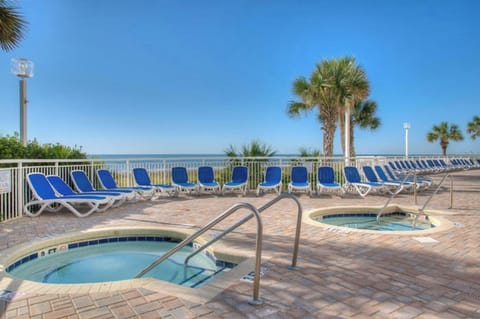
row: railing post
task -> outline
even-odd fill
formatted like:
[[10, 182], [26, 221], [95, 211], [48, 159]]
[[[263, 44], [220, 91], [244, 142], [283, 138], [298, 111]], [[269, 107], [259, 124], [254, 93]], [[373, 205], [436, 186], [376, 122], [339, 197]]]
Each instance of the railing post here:
[[89, 175], [91, 179], [94, 174], [95, 169], [94, 164], [94, 160], [93, 158], [90, 162], [90, 173]]
[[127, 159], [125, 165], [127, 177], [127, 185], [125, 186], [129, 186], [129, 187], [133, 185], [131, 180], [132, 178], [130, 172], [130, 160]]
[[54, 167], [55, 171], [55, 175], [59, 176], [59, 163], [60, 162], [56, 161]]
[[162, 163], [163, 168], [161, 170], [163, 176], [162, 181], [163, 179], [162, 183], [165, 184], [166, 184], [166, 180], [167, 170], [166, 161], [165, 159], [162, 161], [163, 165]]
[[23, 214], [24, 200], [24, 175], [22, 162], [20, 161], [17, 166], [17, 211], [15, 215], [20, 218]]

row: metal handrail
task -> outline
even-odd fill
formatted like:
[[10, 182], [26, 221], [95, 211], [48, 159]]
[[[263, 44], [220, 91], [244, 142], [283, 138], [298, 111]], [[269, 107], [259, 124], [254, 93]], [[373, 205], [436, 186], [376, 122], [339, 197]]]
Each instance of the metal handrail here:
[[[297, 197], [289, 193], [283, 193], [278, 196], [262, 206], [258, 208], [258, 212], [262, 212], [276, 203], [285, 198], [289, 198], [293, 199], [296, 203], [298, 207], [297, 221], [296, 230], [293, 253], [292, 258], [292, 264], [288, 268], [292, 270], [298, 268], [296, 267], [298, 255], [299, 241], [301, 230], [301, 226], [302, 218], [303, 214], [302, 207]], [[193, 252], [188, 255], [185, 260], [185, 264], [188, 265], [189, 260], [193, 257], [231, 232], [252, 218], [254, 214], [250, 214], [235, 224], [225, 230], [217, 236], [197, 249]]]
[[440, 188], [443, 183], [447, 177], [450, 177], [450, 205], [449, 209], [453, 208], [453, 176], [449, 173], [448, 173], [444, 175], [444, 176], [433, 193], [430, 196], [424, 204], [418, 211], [416, 215], [413, 223], [413, 227], [415, 228], [419, 216], [421, 215], [425, 215], [424, 211], [426, 207], [434, 196], [435, 195], [436, 195]]
[[264, 303], [259, 297], [261, 263], [262, 242], [263, 238], [263, 226], [259, 212], [254, 206], [248, 203], [237, 203], [232, 206], [219, 215], [193, 234], [186, 238], [159, 258], [136, 275], [135, 278], [139, 278], [141, 277], [184, 247], [191, 242], [222, 221], [236, 211], [242, 208], [249, 209], [256, 218], [257, 220], [256, 256], [255, 271], [254, 279], [253, 296], [252, 300], [249, 301], [250, 304], [257, 305]]
[[395, 196], [400, 193], [400, 192], [403, 188], [404, 184], [408, 178], [409, 177], [412, 175], [414, 176], [415, 185], [414, 190], [415, 191], [417, 186], [416, 185], [416, 173], [412, 174], [413, 173], [407, 173], [401, 182], [399, 186], [399, 189], [390, 196], [387, 201], [384, 205], [379, 211], [376, 218], [377, 222], [378, 223], [381, 216], [388, 205]]

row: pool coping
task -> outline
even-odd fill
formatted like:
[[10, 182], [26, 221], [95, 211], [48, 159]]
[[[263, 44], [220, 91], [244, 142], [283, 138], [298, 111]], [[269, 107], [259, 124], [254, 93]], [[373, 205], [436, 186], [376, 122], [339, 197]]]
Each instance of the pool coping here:
[[[425, 210], [425, 214], [436, 227], [424, 230], [408, 231], [381, 231], [358, 229], [332, 225], [327, 224], [314, 220], [315, 217], [331, 214], [339, 213], [351, 210], [356, 213], [370, 213], [374, 210], [380, 210], [383, 206], [357, 206], [332, 206], [324, 208], [317, 208], [304, 212], [303, 217], [303, 221], [307, 224], [322, 228], [329, 231], [341, 233], [353, 233], [374, 234], [391, 235], [414, 236], [420, 236], [429, 235], [447, 230], [454, 227], [454, 223], [439, 215], [447, 215], [450, 213], [440, 210], [435, 210], [431, 209]], [[414, 213], [418, 211], [418, 207], [414, 206], [398, 205], [390, 205], [384, 209], [386, 213], [393, 212], [397, 210], [407, 213]]]
[[[220, 241], [208, 248], [210, 252], [214, 254], [217, 259], [237, 264], [233, 269], [220, 273], [209, 281], [197, 288], [191, 288], [179, 285], [149, 277], [109, 282], [74, 284], [50, 284], [31, 281], [13, 276], [6, 272], [6, 268], [14, 261], [33, 252], [68, 243], [97, 238], [106, 237], [136, 235], [152, 235], [176, 238], [182, 240], [195, 231], [191, 229], [164, 227], [132, 227], [91, 229], [66, 235], [53, 236], [38, 241], [24, 243], [5, 250], [0, 253], [0, 289], [15, 291], [18, 295], [47, 294], [76, 294], [102, 292], [112, 292], [135, 288], [143, 288], [165, 294], [173, 294], [181, 298], [195, 302], [204, 303], [210, 301], [227, 288], [236, 282], [239, 282], [242, 277], [254, 269], [255, 259], [241, 254], [232, 254], [232, 250], [222, 245]], [[202, 235], [195, 242], [201, 244], [205, 243], [209, 240], [208, 236]]]

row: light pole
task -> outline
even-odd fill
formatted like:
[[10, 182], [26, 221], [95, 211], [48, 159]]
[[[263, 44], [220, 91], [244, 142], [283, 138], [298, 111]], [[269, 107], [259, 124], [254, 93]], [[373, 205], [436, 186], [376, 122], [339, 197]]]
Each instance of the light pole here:
[[411, 127], [409, 122], [405, 122], [403, 125], [403, 126], [405, 130], [405, 158], [408, 159], [408, 154], [409, 156], [408, 149], [408, 131], [410, 128]]
[[27, 95], [27, 91], [26, 78], [33, 77], [33, 62], [29, 60], [22, 58], [13, 58], [11, 61], [11, 72], [20, 78], [19, 86], [20, 88], [20, 138], [24, 146], [28, 145], [27, 144], [27, 102], [28, 104]]

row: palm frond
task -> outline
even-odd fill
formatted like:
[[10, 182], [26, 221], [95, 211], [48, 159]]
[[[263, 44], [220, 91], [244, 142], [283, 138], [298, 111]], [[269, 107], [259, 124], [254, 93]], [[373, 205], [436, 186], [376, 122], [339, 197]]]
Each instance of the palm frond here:
[[472, 120], [472, 121], [467, 123], [467, 131], [466, 129], [467, 134], [470, 134], [471, 139], [474, 140], [478, 137], [480, 137], [480, 117], [478, 116], [474, 116]]
[[313, 108], [302, 102], [290, 101], [288, 104], [287, 108], [287, 112], [288, 116], [293, 118], [301, 116], [303, 114], [307, 115], [306, 114], [306, 113]]
[[9, 1], [0, 0], [0, 46], [4, 51], [8, 51], [12, 50], [19, 45], [20, 42], [23, 38], [23, 33], [26, 27], [27, 23], [19, 12], [17, 8], [11, 5]]

